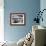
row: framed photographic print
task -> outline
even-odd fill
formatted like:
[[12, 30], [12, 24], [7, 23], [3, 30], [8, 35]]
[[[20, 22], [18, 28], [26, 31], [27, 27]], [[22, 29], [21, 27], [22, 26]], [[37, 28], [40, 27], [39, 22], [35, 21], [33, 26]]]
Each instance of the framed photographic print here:
[[25, 13], [10, 13], [10, 24], [13, 25], [19, 26], [20, 25], [25, 25], [26, 21], [25, 23], [26, 16], [25, 18]]

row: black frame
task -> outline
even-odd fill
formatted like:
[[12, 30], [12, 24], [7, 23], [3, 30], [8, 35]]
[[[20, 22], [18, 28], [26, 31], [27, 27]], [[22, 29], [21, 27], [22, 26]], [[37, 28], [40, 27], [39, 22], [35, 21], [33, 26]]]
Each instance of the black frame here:
[[[26, 24], [26, 18], [25, 13], [10, 13], [10, 25], [17, 26], [22, 26]], [[12, 24], [11, 20], [12, 22], [11, 18], [12, 20], [12, 15], [15, 15], [13, 14], [18, 15], [19, 15], [19, 14], [23, 16], [24, 16], [24, 21], [23, 19], [24, 23], [22, 24]]]

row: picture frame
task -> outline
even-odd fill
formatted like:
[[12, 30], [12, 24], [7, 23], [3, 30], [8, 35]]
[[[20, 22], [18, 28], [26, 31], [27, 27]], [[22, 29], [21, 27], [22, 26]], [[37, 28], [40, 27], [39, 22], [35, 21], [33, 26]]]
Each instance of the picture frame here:
[[10, 25], [17, 26], [22, 26], [26, 24], [26, 20], [25, 13], [10, 13]]

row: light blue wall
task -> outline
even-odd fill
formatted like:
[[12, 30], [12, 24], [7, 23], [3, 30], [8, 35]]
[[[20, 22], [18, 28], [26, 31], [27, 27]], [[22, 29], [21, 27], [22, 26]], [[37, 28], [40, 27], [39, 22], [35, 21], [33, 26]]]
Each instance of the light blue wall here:
[[[35, 16], [36, 18], [36, 12], [39, 11], [40, 7], [40, 0], [4, 0], [4, 34], [5, 38], [4, 36], [5, 40], [10, 41], [17, 41], [21, 38], [25, 36], [30, 30], [31, 32], [32, 26], [32, 22], [34, 18]], [[26, 14], [26, 25], [24, 26], [10, 26], [9, 21], [10, 17], [8, 16], [10, 16], [10, 12], [17, 12], [18, 11], [25, 12]]]
[[[43, 16], [43, 23], [41, 20], [40, 25], [41, 25], [46, 27], [46, 10], [43, 12], [42, 18]], [[41, 10], [46, 9], [46, 4], [46, 0], [41, 0], [40, 3], [40, 10], [43, 11]]]

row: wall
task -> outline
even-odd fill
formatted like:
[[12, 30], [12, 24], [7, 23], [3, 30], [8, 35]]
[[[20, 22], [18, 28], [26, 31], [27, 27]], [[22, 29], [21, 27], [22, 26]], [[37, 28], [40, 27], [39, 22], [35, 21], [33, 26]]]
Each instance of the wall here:
[[[31, 32], [32, 26], [32, 22], [34, 18], [35, 16], [36, 18], [36, 11], [37, 13], [40, 9], [40, 0], [4, 0], [4, 39], [8, 41], [17, 41], [21, 38], [25, 36], [30, 30]], [[10, 17], [9, 17], [11, 12], [22, 12], [26, 13], [26, 25], [24, 26], [10, 26], [9, 21]]]
[[[41, 25], [46, 27], [46, 19], [45, 21], [46, 17], [46, 10], [43, 12], [42, 18], [43, 16], [43, 23], [41, 20], [40, 25]], [[41, 11], [44, 9], [46, 9], [46, 4], [46, 0], [41, 0], [40, 3], [40, 7]]]

